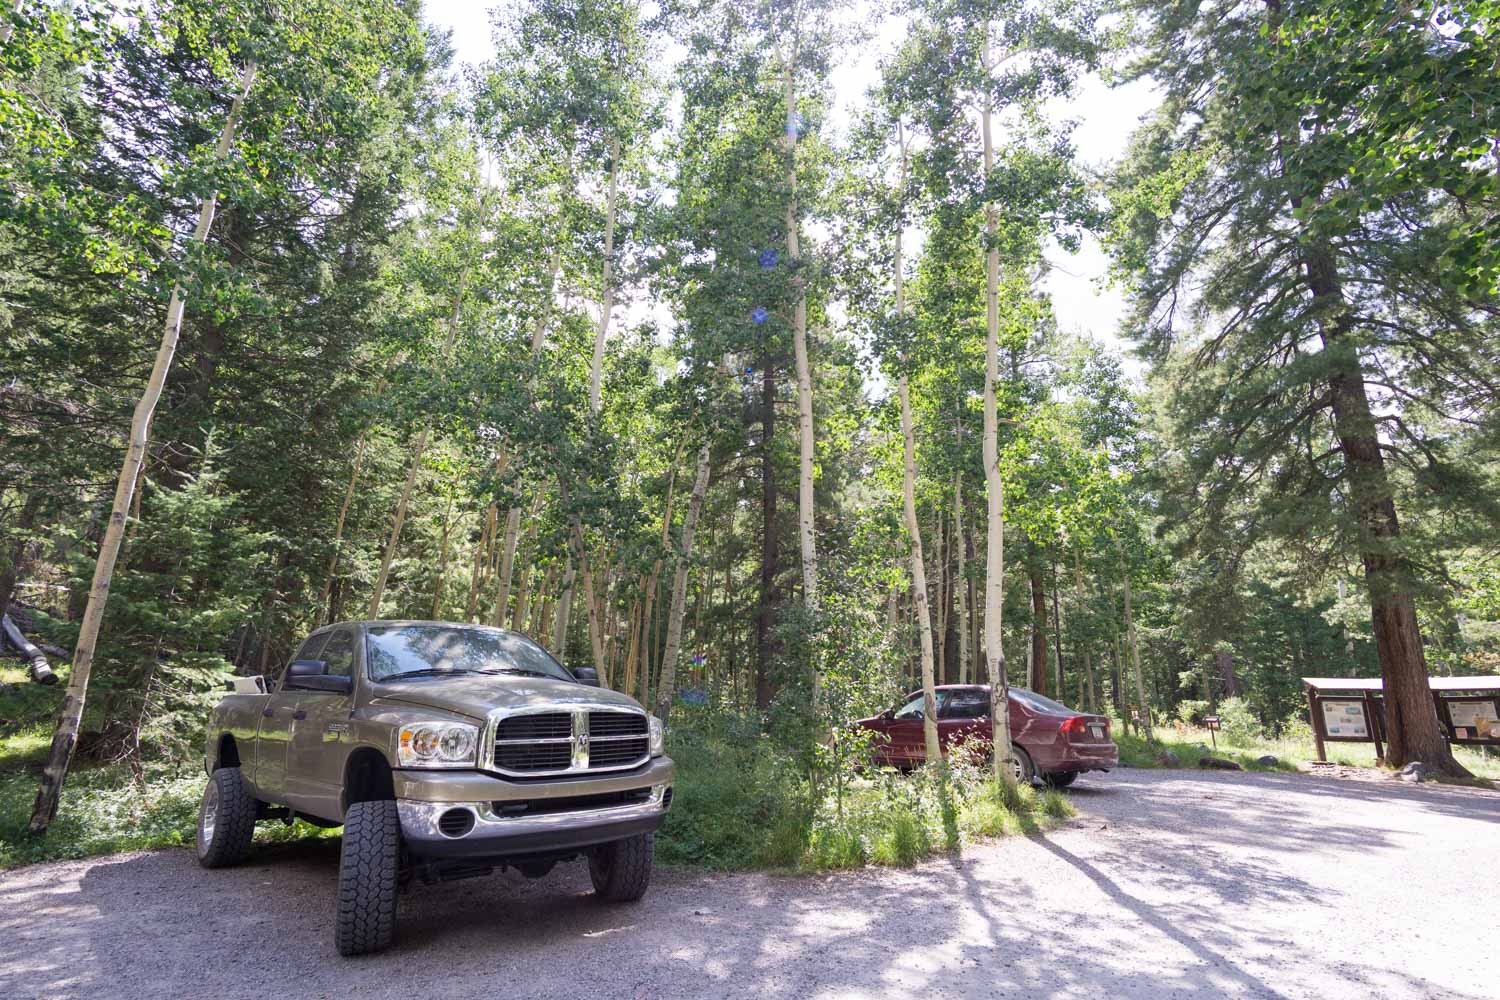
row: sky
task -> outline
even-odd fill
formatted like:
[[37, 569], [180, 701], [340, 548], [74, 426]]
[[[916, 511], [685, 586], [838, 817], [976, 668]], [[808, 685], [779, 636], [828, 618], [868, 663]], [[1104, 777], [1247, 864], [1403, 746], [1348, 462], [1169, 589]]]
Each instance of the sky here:
[[[1047, 253], [1052, 268], [1042, 285], [1051, 296], [1059, 327], [1065, 331], [1082, 331], [1110, 344], [1119, 344], [1115, 334], [1124, 303], [1119, 291], [1106, 287], [1107, 261], [1096, 241], [1088, 239], [1076, 255], [1054, 248]], [[1053, 110], [1061, 116], [1075, 120], [1074, 143], [1084, 166], [1100, 167], [1123, 153], [1130, 133], [1155, 104], [1151, 88], [1140, 82], [1113, 89], [1092, 75], [1083, 82], [1074, 100]], [[494, 55], [488, 12], [494, 5], [490, 0], [425, 0], [426, 18], [433, 25], [451, 29], [456, 58], [463, 63], [481, 63]], [[850, 59], [836, 67], [829, 78], [839, 109], [852, 110], [877, 78], [878, 62], [900, 44], [903, 27], [898, 21], [888, 21], [871, 44], [860, 46]]]

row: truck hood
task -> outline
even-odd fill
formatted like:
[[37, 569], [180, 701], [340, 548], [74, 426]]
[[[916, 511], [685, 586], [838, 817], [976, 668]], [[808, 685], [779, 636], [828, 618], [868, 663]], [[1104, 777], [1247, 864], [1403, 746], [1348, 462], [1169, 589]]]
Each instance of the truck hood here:
[[622, 693], [567, 681], [525, 676], [465, 674], [452, 677], [426, 677], [378, 682], [370, 688], [373, 699], [436, 709], [482, 720], [494, 709], [525, 710], [544, 710], [552, 707], [561, 712], [588, 705], [601, 705], [640, 709], [639, 703]]

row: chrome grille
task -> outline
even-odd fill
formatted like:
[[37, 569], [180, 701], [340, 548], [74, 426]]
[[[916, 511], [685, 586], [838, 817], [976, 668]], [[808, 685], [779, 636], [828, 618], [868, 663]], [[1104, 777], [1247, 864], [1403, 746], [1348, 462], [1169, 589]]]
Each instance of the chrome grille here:
[[489, 749], [491, 754], [490, 763], [494, 770], [519, 777], [526, 777], [628, 769], [644, 764], [649, 758], [649, 731], [645, 712], [589, 706], [563, 712], [524, 713], [500, 717], [493, 724]]

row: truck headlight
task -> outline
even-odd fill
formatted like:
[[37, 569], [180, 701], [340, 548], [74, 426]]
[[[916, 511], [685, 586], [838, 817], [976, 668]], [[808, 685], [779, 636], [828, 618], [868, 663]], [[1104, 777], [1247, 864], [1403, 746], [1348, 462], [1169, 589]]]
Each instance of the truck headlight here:
[[422, 723], [401, 727], [398, 736], [397, 758], [399, 767], [435, 767], [460, 768], [476, 766], [476, 750], [478, 742], [478, 728], [464, 723]]
[[655, 757], [664, 755], [664, 723], [654, 715], [649, 715], [648, 719], [650, 756]]

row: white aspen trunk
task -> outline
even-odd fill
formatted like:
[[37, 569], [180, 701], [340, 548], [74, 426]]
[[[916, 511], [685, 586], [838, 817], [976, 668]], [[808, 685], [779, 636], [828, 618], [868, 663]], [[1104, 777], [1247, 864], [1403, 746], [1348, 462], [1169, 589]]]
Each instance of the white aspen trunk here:
[[[799, 433], [799, 493], [798, 524], [805, 604], [813, 611], [818, 607], [817, 558], [814, 516], [814, 469], [815, 449], [811, 376], [808, 352], [805, 280], [799, 275], [792, 278], [794, 300], [792, 320], [798, 396]], [[785, 216], [786, 241], [790, 267], [797, 268], [800, 262], [799, 211], [797, 196], [796, 130], [791, 121], [796, 112], [795, 47], [793, 60], [788, 63], [784, 88], [788, 119], [788, 127], [785, 139], [787, 158], [786, 180], [788, 195]], [[815, 698], [820, 679], [814, 675]]]
[[913, 428], [907, 376], [903, 373], [899, 381], [899, 392], [904, 453], [903, 498], [906, 525], [909, 537], [913, 601], [920, 642], [921, 679], [924, 705], [923, 727], [926, 761], [935, 764], [941, 757], [936, 715], [934, 656], [932, 629], [922, 545], [914, 498], [915, 469]]
[[[103, 536], [75, 650], [69, 680], [58, 715], [56, 728], [29, 821], [31, 834], [43, 834], [56, 817], [61, 793], [76, 746], [95, 650], [138, 476], [143, 466], [152, 417], [162, 394], [180, 335], [185, 303], [182, 285], [174, 283], [164, 321], [162, 336], [147, 384], [134, 409], [126, 452], [119, 473], [110, 517]], [[243, 108], [258, 72], [253, 60], [242, 68], [240, 84], [214, 148], [214, 162], [222, 162], [228, 157]], [[217, 191], [203, 197], [191, 243], [203, 245], [211, 228], [217, 207]], [[7, 41], [11, 23], [6, 22]]]
[[503, 627], [509, 614], [509, 601], [514, 569], [514, 560], [519, 539], [521, 511], [520, 507], [511, 507], [507, 514], [502, 546], [501, 563], [497, 578], [497, 590], [492, 622], [497, 627]]
[[602, 369], [606, 343], [615, 297], [614, 252], [617, 206], [618, 163], [621, 153], [618, 138], [611, 140], [611, 157], [606, 209], [604, 260], [602, 269], [603, 283], [601, 310], [595, 337], [590, 372], [590, 412], [596, 416], [600, 413], [602, 404], [601, 393]]
[[[429, 430], [424, 426], [414, 443], [408, 474], [398, 501], [391, 532], [382, 559], [381, 566], [372, 594], [367, 618], [374, 619], [380, 618], [380, 608], [395, 553], [398, 547], [411, 496], [420, 472]], [[446, 361], [456, 340], [467, 276], [466, 270], [459, 278], [442, 355]]]
[[450, 540], [452, 520], [452, 499], [445, 514], [442, 527], [438, 573], [434, 593], [432, 612], [432, 618], [436, 620], [441, 618], [440, 611], [446, 587], [446, 577], [450, 548]]
[[525, 540], [519, 551], [523, 556], [520, 578], [520, 584], [517, 590], [516, 608], [511, 619], [511, 630], [524, 633], [528, 614], [533, 568], [526, 557], [534, 555], [533, 549], [536, 530], [536, 521], [533, 515], [527, 530]]
[[1116, 541], [1122, 570], [1124, 598], [1124, 622], [1131, 653], [1132, 670], [1139, 708], [1141, 720], [1148, 743], [1154, 742], [1154, 729], [1149, 705], [1147, 701], [1140, 662], [1139, 643], [1133, 620], [1132, 605], [1132, 587], [1129, 567], [1125, 557], [1123, 545], [1117, 537]]
[[475, 618], [481, 585], [488, 567], [488, 551], [490, 543], [490, 536], [494, 529], [497, 517], [497, 509], [495, 503], [490, 503], [487, 508], [481, 528], [481, 534], [476, 544], [474, 563], [466, 606], [465, 621], [472, 622]]
[[605, 658], [600, 612], [593, 574], [580, 521], [575, 516], [572, 521], [572, 530], [577, 558], [582, 568], [581, 572], [586, 605], [591, 651], [596, 669], [600, 672], [601, 685], [609, 687], [608, 665]]
[[955, 585], [957, 608], [956, 612], [959, 644], [959, 684], [970, 684], [970, 656], [967, 595], [968, 590], [965, 557], [965, 541], [962, 514], [962, 478], [960, 473], [954, 472], [954, 502], [954, 546], [957, 551], [957, 565]]
[[938, 603], [934, 635], [935, 675], [941, 682], [946, 683], [946, 639], [950, 615], [948, 567], [945, 557], [945, 530], [944, 519], [939, 513], [934, 522], [935, 555], [934, 562], [934, 593]]
[[697, 522], [701, 512], [710, 477], [710, 446], [705, 443], [699, 451], [696, 475], [685, 517], [680, 547], [674, 570], [672, 595], [659, 679], [656, 691], [655, 714], [665, 723], [675, 694], [677, 661], [680, 653], [686, 598], [686, 589]]
[[[1011, 743], [1008, 710], [1008, 693], [1002, 637], [1004, 576], [1002, 483], [998, 466], [998, 419], [997, 404], [999, 319], [998, 312], [999, 263], [997, 210], [993, 203], [985, 203], [986, 254], [986, 365], [983, 408], [983, 446], [987, 499], [987, 543], [984, 632], [986, 665], [991, 687], [992, 755], [995, 778], [1011, 777], [1005, 765], [1009, 758]], [[983, 158], [986, 180], [993, 169], [992, 98], [986, 86], [982, 117]], [[982, 58], [986, 77], [991, 66], [987, 25]]]
[[333, 552], [318, 604], [318, 614], [322, 616], [330, 613], [329, 602], [341, 552], [342, 538], [347, 516], [357, 484], [367, 443], [367, 434], [360, 434], [349, 482], [338, 515], [333, 543]]
[[[1099, 712], [1099, 701], [1097, 697], [1095, 679], [1090, 655], [1086, 643], [1080, 643], [1079, 648], [1081, 652], [1088, 711]], [[1087, 592], [1081, 567], [1081, 554], [1075, 550], [1074, 571], [1079, 604], [1081, 609], [1086, 602]]]
[[[921, 677], [923, 693], [923, 727], [926, 762], [934, 765], [942, 759], [937, 727], [933, 639], [922, 541], [915, 503], [915, 446], [913, 420], [910, 403], [909, 382], [903, 359], [903, 367], [898, 384], [903, 444], [903, 508], [909, 540], [913, 599], [920, 644]], [[898, 220], [895, 237], [894, 272], [895, 305], [898, 322], [905, 319], [903, 240], [902, 221]], [[898, 123], [898, 146], [900, 151], [899, 190], [904, 198], [907, 169], [907, 153], [902, 126]]]
[[556, 616], [553, 627], [551, 651], [560, 659], [564, 659], [566, 640], [570, 622], [575, 580], [575, 570], [571, 547], [566, 557], [562, 591], [558, 601]]

